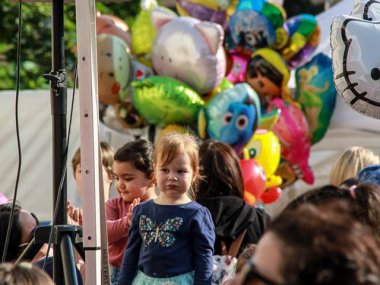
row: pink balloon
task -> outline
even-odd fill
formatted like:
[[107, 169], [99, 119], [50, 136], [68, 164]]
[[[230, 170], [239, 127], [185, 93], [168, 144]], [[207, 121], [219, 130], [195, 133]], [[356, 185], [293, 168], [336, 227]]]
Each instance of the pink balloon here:
[[302, 111], [298, 106], [292, 103], [285, 104], [285, 102], [281, 99], [273, 99], [268, 106], [268, 111], [270, 111], [274, 108], [280, 109], [281, 112], [278, 120], [274, 125], [272, 129], [280, 140], [281, 144], [281, 157], [287, 160], [298, 174], [297, 176], [307, 183], [312, 185], [314, 182], [314, 177], [308, 163], [310, 152], [311, 137], [306, 120]]
[[174, 78], [186, 84], [200, 94], [206, 94], [212, 91], [221, 81], [225, 75], [226, 67], [226, 62], [225, 53], [222, 46], [224, 35], [224, 30], [219, 24], [203, 21], [190, 17], [178, 17], [170, 13], [159, 7], [152, 10], [151, 17], [152, 21], [157, 31], [157, 33], [152, 50], [152, 60], [154, 69], [158, 75]]
[[99, 34], [108, 34], [116, 36], [120, 38], [125, 41], [128, 45], [128, 46], [131, 50], [131, 38], [129, 32], [129, 28], [127, 24], [122, 20], [119, 18], [115, 16], [105, 15], [97, 15], [96, 20], [96, 33]]
[[[266, 178], [263, 168], [253, 159], [244, 159], [240, 161], [240, 165], [243, 177], [244, 187], [244, 192], [250, 195], [244, 195], [247, 203], [252, 204], [258, 200], [265, 190], [265, 186]], [[254, 200], [247, 198], [253, 196]]]
[[232, 64], [232, 66], [230, 71], [227, 76], [227, 79], [234, 83], [234, 84], [238, 83], [245, 82], [245, 74], [249, 58], [243, 55], [236, 52], [232, 52], [230, 53], [230, 57]]
[[0, 205], [6, 204], [9, 200], [4, 194], [0, 193]]

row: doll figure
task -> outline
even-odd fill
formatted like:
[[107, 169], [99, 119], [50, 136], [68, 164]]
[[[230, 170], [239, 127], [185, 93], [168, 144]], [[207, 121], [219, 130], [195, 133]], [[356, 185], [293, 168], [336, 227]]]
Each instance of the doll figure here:
[[287, 86], [290, 76], [290, 72], [286, 62], [284, 60], [276, 51], [268, 48], [262, 48], [254, 52], [248, 63], [245, 78], [245, 80], [259, 95], [262, 108], [266, 109], [271, 100], [275, 98], [281, 98], [287, 101], [292, 101], [290, 95], [290, 91]]

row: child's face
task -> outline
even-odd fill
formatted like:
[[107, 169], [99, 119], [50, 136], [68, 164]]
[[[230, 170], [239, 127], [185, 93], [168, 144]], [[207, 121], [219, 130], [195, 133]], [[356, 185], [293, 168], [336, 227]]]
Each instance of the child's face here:
[[[104, 196], [105, 201], [107, 201], [109, 198], [109, 193], [112, 180], [113, 179], [111, 178], [103, 164], [102, 167], [102, 176], [103, 180]], [[80, 195], [83, 195], [83, 191], [81, 179], [81, 165], [79, 162], [75, 168], [74, 178], [75, 178], [77, 189], [79, 191]]]
[[246, 81], [266, 102], [270, 102], [273, 98], [280, 97], [281, 95], [281, 90], [279, 86], [278, 86], [269, 79], [268, 78], [263, 76], [259, 73], [257, 73], [257, 77], [247, 77]]
[[158, 164], [155, 169], [158, 189], [165, 197], [175, 201], [187, 197], [187, 192], [190, 188], [192, 184], [194, 177], [194, 172], [191, 166], [191, 162], [189, 157], [187, 153], [183, 153], [176, 156], [170, 163], [166, 165], [162, 165]]
[[82, 195], [81, 172], [81, 165], [80, 163], [76, 165], [75, 170], [74, 176], [76, 183], [77, 189], [80, 193]]
[[154, 193], [154, 178], [148, 178], [145, 173], [135, 168], [132, 163], [126, 162], [121, 162], [115, 161], [113, 165], [114, 178], [116, 181], [116, 189], [119, 193], [124, 201], [128, 202], [132, 202], [136, 198], [140, 198], [141, 202], [147, 199]]

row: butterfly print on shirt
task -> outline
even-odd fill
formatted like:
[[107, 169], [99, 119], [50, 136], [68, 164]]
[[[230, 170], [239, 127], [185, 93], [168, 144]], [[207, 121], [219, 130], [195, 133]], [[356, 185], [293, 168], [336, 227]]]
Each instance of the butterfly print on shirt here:
[[175, 242], [175, 238], [173, 232], [178, 231], [183, 222], [183, 219], [179, 217], [171, 218], [173, 219], [168, 219], [164, 222], [158, 225], [151, 219], [144, 215], [140, 216], [139, 225], [140, 233], [146, 248], [151, 242], [159, 242], [161, 247], [170, 247]]

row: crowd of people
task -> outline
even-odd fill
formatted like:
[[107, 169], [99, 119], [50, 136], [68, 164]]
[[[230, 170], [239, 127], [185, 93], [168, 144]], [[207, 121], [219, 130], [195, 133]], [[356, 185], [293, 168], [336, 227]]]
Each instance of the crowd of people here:
[[[115, 150], [103, 141], [100, 145], [103, 171], [103, 179], [111, 284], [163, 284], [210, 284], [241, 285], [270, 284], [371, 285], [380, 284], [380, 170], [379, 157], [369, 150], [359, 147], [351, 147], [338, 156], [331, 169], [330, 184], [308, 191], [292, 200], [281, 214], [272, 220], [263, 207], [249, 205], [244, 200], [244, 184], [238, 156], [229, 145], [213, 140], [199, 141], [190, 133], [170, 133], [159, 138], [155, 145], [143, 139], [134, 140]], [[42, 245], [32, 258], [20, 262], [19, 257], [32, 241], [34, 229], [40, 225], [37, 216], [18, 205], [11, 211], [12, 202], [2, 201], [0, 207], [0, 251], [2, 255], [6, 251], [4, 262], [0, 264], [0, 284], [54, 284], [52, 280], [51, 258], [46, 253], [46, 245]], [[67, 203], [67, 214], [71, 223], [81, 225], [83, 216], [81, 209]], [[80, 149], [72, 159], [73, 172], [83, 198], [86, 194], [81, 190]], [[78, 284], [82, 284], [85, 277], [85, 265], [76, 254]], [[9, 243], [5, 249], [5, 238], [12, 212], [13, 220]], [[111, 183], [118, 193], [117, 197], [109, 198]]]

